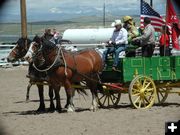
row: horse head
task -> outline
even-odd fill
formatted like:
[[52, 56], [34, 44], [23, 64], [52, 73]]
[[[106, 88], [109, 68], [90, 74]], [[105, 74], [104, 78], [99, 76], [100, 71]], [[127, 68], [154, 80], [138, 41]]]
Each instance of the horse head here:
[[28, 61], [30, 64], [33, 60], [33, 56], [37, 55], [37, 52], [41, 52], [39, 51], [40, 49], [42, 44], [42, 40], [39, 36], [35, 36], [31, 44], [30, 45], [30, 46], [27, 52], [24, 57], [24, 59]]
[[32, 62], [37, 63], [36, 65], [40, 66], [45, 64], [45, 59], [49, 59], [46, 62], [47, 66], [50, 62], [51, 64], [51, 59], [53, 60], [54, 58], [57, 54], [57, 48], [58, 48], [55, 44], [48, 40], [42, 37], [40, 39], [38, 38], [34, 39], [29, 48], [29, 49], [26, 54], [24, 58], [26, 60], [30, 63]]
[[13, 62], [18, 60], [19, 59], [23, 58], [25, 55], [28, 49], [31, 42], [31, 40], [27, 38], [19, 38], [17, 42], [16, 43], [16, 44], [7, 57], [7, 61], [9, 62]]

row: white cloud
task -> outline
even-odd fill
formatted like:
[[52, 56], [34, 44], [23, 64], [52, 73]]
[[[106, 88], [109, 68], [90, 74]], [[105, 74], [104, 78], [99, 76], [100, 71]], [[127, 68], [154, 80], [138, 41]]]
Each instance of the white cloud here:
[[103, 11], [103, 8], [96, 7], [94, 8], [98, 11]]
[[75, 14], [81, 14], [82, 12], [82, 10], [78, 10], [80, 11], [76, 11]]
[[51, 8], [48, 10], [52, 13], [63, 13], [61, 10], [55, 7]]

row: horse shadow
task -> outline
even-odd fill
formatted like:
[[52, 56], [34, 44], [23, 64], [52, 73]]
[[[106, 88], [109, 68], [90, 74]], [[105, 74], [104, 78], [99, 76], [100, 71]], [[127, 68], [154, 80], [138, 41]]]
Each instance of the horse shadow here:
[[[49, 109], [47, 107], [46, 110], [42, 112], [38, 112], [37, 110], [33, 110], [21, 111], [17, 111], [3, 112], [2, 114], [6, 116], [10, 115], [8, 114], [23, 115], [33, 115], [48, 114], [56, 112], [57, 111], [50, 112], [52, 111], [47, 110]], [[130, 104], [126, 103], [122, 103], [119, 105], [115, 106], [103, 107], [99, 107], [99, 109], [104, 109], [108, 110], [113, 109], [136, 109]], [[174, 106], [179, 107], [180, 105], [180, 103], [169, 102], [165, 102], [167, 103], [157, 104], [157, 103], [152, 106], [161, 107], [165, 108], [164, 107]], [[75, 113], [87, 112], [91, 112], [89, 108], [84, 108], [76, 107]], [[69, 114], [67, 112], [67, 109], [63, 108], [62, 109], [59, 113], [58, 111], [59, 114], [65, 113]]]
[[[65, 113], [63, 114], [67, 113], [68, 115], [67, 109], [63, 108], [60, 112], [55, 110], [56, 111], [49, 111], [48, 107], [47, 109], [46, 107], [45, 111], [40, 111], [40, 112], [36, 110], [32, 110], [22, 111], [17, 111], [3, 112], [2, 114], [6, 116], [11, 115], [9, 114], [22, 115], [37, 115], [44, 114], [48, 114], [52, 113], [57, 112], [60, 114]], [[87, 111], [91, 111], [87, 108], [76, 108], [75, 112], [78, 113]]]
[[[38, 100], [35, 99], [33, 100], [26, 100], [14, 102], [16, 104], [25, 103], [36, 102], [40, 102], [40, 100], [36, 99]], [[51, 100], [49, 99], [44, 99], [45, 102], [49, 102]], [[61, 98], [60, 100], [67, 100], [65, 98]], [[55, 100], [54, 98], [53, 100]]]

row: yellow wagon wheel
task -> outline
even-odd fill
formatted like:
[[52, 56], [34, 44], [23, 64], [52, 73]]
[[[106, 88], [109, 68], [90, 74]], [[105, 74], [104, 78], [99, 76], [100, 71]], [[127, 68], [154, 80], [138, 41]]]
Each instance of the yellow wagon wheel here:
[[136, 108], [143, 109], [150, 108], [154, 103], [156, 96], [156, 87], [154, 81], [149, 77], [141, 75], [139, 75], [134, 78], [130, 84], [129, 89], [129, 96], [131, 104]]
[[112, 90], [106, 87], [103, 87], [103, 90], [97, 94], [98, 100], [99, 105], [103, 108], [113, 107], [117, 106], [120, 100], [121, 94], [121, 93], [115, 90]]
[[157, 103], [159, 104], [164, 103], [168, 96], [169, 90], [169, 88], [165, 87], [158, 87], [157, 90]]

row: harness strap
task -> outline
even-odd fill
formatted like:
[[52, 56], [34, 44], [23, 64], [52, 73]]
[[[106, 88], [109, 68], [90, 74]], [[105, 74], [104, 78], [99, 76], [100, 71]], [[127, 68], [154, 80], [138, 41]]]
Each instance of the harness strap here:
[[62, 50], [63, 49], [59, 49], [61, 50], [61, 54], [64, 62], [65, 70], [65, 76], [67, 76], [68, 75], [67, 70], [67, 64], [65, 59], [64, 54]]
[[47, 68], [42, 70], [38, 68], [37, 67], [33, 62], [33, 66], [37, 71], [41, 72], [45, 72], [51, 69], [55, 64], [58, 58], [60, 53], [61, 47], [59, 47], [57, 55], [53, 63]]

